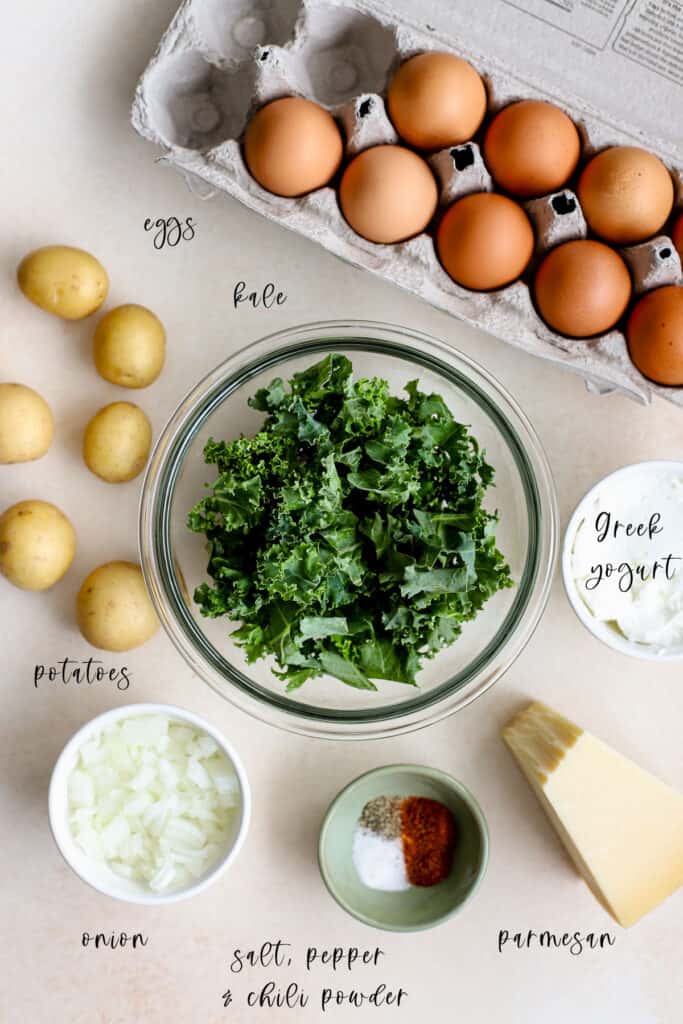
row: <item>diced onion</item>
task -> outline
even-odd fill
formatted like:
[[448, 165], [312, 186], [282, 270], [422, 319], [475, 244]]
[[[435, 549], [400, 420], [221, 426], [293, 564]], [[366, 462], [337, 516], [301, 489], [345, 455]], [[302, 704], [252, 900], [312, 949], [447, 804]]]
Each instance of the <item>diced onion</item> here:
[[78, 761], [68, 780], [69, 823], [74, 838], [86, 855], [96, 860], [104, 860], [122, 878], [145, 883], [154, 891], [163, 892], [184, 887], [204, 875], [225, 850], [239, 803], [239, 784], [233, 766], [210, 735], [162, 715], [149, 715], [120, 720], [80, 747]]

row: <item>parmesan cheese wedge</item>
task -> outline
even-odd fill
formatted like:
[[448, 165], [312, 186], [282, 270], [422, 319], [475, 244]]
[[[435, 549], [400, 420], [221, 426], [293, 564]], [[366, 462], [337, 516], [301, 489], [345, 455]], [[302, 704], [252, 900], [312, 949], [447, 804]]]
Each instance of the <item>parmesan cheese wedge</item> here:
[[620, 925], [628, 928], [683, 885], [683, 797], [625, 757], [541, 703], [535, 702], [515, 716], [503, 730], [502, 736], [549, 817], [575, 865], [598, 900]]

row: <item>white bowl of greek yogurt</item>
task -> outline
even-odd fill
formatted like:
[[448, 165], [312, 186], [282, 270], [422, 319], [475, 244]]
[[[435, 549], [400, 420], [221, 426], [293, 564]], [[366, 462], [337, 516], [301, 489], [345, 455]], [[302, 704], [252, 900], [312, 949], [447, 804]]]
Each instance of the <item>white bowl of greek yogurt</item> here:
[[683, 659], [683, 462], [656, 460], [625, 466], [599, 481], [582, 499], [568, 523], [563, 546], [562, 569], [565, 591], [579, 619], [595, 636], [614, 649], [628, 655], [651, 660]]

